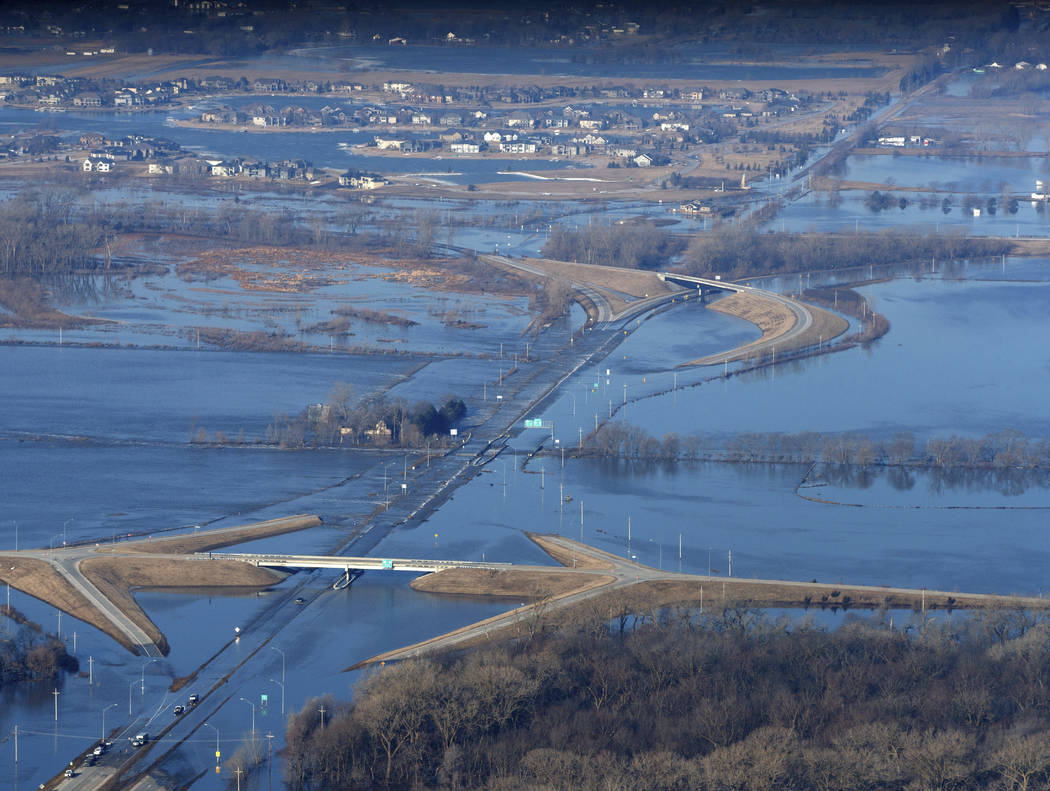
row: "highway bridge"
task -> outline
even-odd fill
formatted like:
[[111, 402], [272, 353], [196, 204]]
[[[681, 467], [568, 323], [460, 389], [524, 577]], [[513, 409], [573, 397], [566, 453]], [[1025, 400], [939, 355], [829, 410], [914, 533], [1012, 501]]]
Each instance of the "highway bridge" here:
[[284, 555], [240, 553], [196, 553], [197, 557], [213, 559], [238, 561], [269, 568], [300, 569], [311, 569], [328, 568], [346, 571], [385, 570], [416, 572], [432, 572], [452, 568], [461, 568], [499, 570], [511, 568], [513, 564], [500, 562], [483, 562], [435, 559], [412, 559], [338, 556]]
[[658, 273], [657, 277], [662, 281], [687, 288], [699, 290], [702, 297], [713, 292], [724, 291], [739, 292], [751, 290], [751, 286], [746, 286], [718, 279], [705, 278], [669, 273]]

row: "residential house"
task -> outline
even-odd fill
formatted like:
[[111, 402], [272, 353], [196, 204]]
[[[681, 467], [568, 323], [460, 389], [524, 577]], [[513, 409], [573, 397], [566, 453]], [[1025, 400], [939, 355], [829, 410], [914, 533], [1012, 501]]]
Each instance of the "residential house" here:
[[535, 119], [530, 115], [520, 111], [516, 111], [509, 114], [505, 119], [504, 124], [509, 128], [523, 128], [532, 129], [535, 125]]
[[536, 142], [528, 140], [515, 140], [513, 141], [504, 141], [499, 144], [499, 151], [503, 153], [528, 154], [534, 154], [538, 151], [538, 146]]
[[365, 430], [364, 435], [377, 444], [387, 444], [390, 440], [392, 436], [392, 430], [382, 421], [378, 421], [374, 428]]
[[92, 152], [83, 162], [82, 167], [82, 171], [87, 172], [108, 173], [112, 171], [115, 165], [115, 161], [110, 157], [98, 152]]
[[713, 211], [711, 206], [695, 200], [680, 205], [679, 210], [682, 213], [694, 216], [713, 216]]
[[369, 190], [376, 189], [389, 183], [386, 179], [374, 174], [368, 174], [358, 173], [354, 171], [349, 171], [339, 177], [339, 182], [340, 186], [349, 187], [354, 189]]
[[408, 141], [402, 139], [390, 138], [382, 138], [378, 136], [374, 136], [374, 143], [377, 148], [381, 150], [405, 150]]
[[479, 143], [472, 141], [463, 141], [461, 142], [455, 142], [450, 144], [449, 149], [452, 153], [469, 154], [476, 154], [481, 152], [481, 146]]
[[221, 177], [230, 177], [238, 175], [241, 169], [240, 162], [233, 160], [229, 161], [223, 160], [207, 160], [209, 168], [209, 175]]
[[252, 85], [253, 90], [258, 93], [273, 93], [286, 91], [287, 83], [279, 78], [261, 78], [254, 81]]
[[591, 149], [588, 145], [573, 143], [556, 143], [551, 145], [551, 153], [556, 156], [568, 156], [572, 157], [579, 156], [583, 156], [589, 153]]

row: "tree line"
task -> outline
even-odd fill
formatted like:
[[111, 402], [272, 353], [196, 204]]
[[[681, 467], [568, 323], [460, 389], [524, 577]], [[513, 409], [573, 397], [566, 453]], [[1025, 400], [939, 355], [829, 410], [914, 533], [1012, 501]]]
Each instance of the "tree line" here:
[[561, 260], [626, 268], [641, 268], [652, 269], [662, 267], [684, 247], [684, 242], [673, 234], [646, 223], [626, 225], [607, 224], [595, 222], [581, 228], [555, 227], [543, 248], [543, 256]]
[[726, 274], [732, 277], [745, 277], [763, 274], [821, 270], [840, 270], [873, 265], [994, 256], [1009, 252], [1009, 242], [1005, 240], [967, 237], [953, 234], [916, 233], [896, 230], [839, 234], [763, 233], [756, 228], [743, 225], [718, 225], [709, 233], [695, 235], [682, 257], [682, 270], [689, 274]]
[[774, 432], [747, 432], [725, 437], [698, 434], [680, 435], [674, 432], [656, 438], [641, 427], [617, 421], [604, 423], [588, 440], [588, 451], [601, 456], [648, 460], [706, 460], [742, 463], [821, 463], [864, 468], [875, 466], [894, 466], [941, 469], [1050, 469], [1050, 440], [1030, 438], [1015, 430], [1008, 429], [978, 437], [964, 436], [932, 437], [921, 443], [912, 432], [898, 432], [885, 439], [872, 438], [859, 432], [838, 434], [815, 432], [786, 433]]
[[1050, 781], [1050, 685], [1045, 684], [1050, 652], [1050, 622], [1027, 611], [999, 608], [940, 623], [918, 614], [903, 630], [886, 623], [884, 613], [866, 620], [849, 616], [844, 625], [829, 632], [806, 621], [772, 620], [749, 608], [719, 601], [702, 613], [690, 607], [635, 614], [610, 607], [559, 631], [539, 629], [507, 645], [485, 647], [452, 657], [406, 661], [373, 671], [356, 686], [353, 702], [316, 698], [288, 718], [285, 755], [286, 779], [291, 789], [517, 789], [554, 788], [612, 791], [642, 788], [720, 791], [1045, 788]]
[[348, 206], [330, 222], [314, 216], [307, 222], [289, 210], [265, 211], [226, 201], [218, 207], [148, 203], [80, 206], [73, 192], [58, 190], [39, 191], [27, 190], [9, 200], [0, 202], [0, 276], [41, 278], [81, 271], [106, 271], [115, 265], [111, 251], [121, 234], [140, 233], [176, 233], [262, 245], [307, 247], [342, 250], [393, 249], [404, 255], [429, 256], [437, 223], [431, 213], [420, 212], [408, 228], [402, 223], [381, 233], [360, 231], [360, 227], [368, 218], [368, 211], [357, 205]]

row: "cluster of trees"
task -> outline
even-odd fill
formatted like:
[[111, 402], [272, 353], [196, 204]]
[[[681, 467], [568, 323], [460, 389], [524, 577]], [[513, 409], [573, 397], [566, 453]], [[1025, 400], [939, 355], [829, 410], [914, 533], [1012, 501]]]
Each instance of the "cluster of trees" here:
[[74, 199], [71, 193], [48, 192], [44, 193], [25, 192], [15, 198], [0, 203], [0, 274], [6, 277], [39, 277], [70, 272], [77, 269], [94, 268], [101, 264], [93, 254], [104, 242], [107, 230], [95, 220], [77, 221], [74, 217]]
[[292, 789], [467, 788], [681, 789], [685, 791], [912, 789], [1044, 788], [1050, 781], [1050, 691], [1044, 672], [1050, 657], [1050, 624], [1026, 611], [999, 609], [938, 625], [923, 617], [903, 630], [888, 627], [883, 618], [854, 619], [831, 633], [804, 622], [771, 621], [752, 610], [721, 602], [701, 615], [694, 609], [670, 609], [633, 619], [606, 613], [593, 621], [557, 632], [540, 630], [510, 646], [484, 648], [456, 658], [409, 661], [375, 671], [358, 685], [353, 703], [316, 698], [287, 721], [286, 778]]
[[37, 624], [27, 621], [16, 612], [1, 608], [20, 624], [16, 631], [0, 635], [0, 688], [8, 684], [26, 681], [36, 681], [54, 679], [61, 671], [75, 672], [80, 668], [77, 659], [67, 653], [65, 645], [58, 637], [44, 633], [42, 628]]
[[744, 277], [768, 273], [784, 273], [808, 270], [831, 270], [897, 263], [995, 256], [1009, 252], [1009, 242], [1005, 240], [967, 237], [953, 234], [924, 234], [897, 230], [840, 234], [763, 233], [751, 226], [718, 226], [709, 233], [695, 236], [682, 257], [684, 271], [690, 274], [716, 273]]
[[309, 406], [296, 416], [277, 415], [266, 431], [266, 441], [286, 448], [293, 447], [349, 445], [418, 448], [429, 444], [440, 447], [448, 443], [450, 429], [458, 424], [466, 414], [466, 406], [462, 399], [449, 395], [439, 406], [424, 400], [411, 405], [402, 399], [390, 399], [379, 396], [371, 396], [355, 402], [352, 386], [338, 381], [333, 387], [325, 403]]
[[884, 441], [858, 433], [833, 434], [816, 432], [786, 433], [742, 433], [726, 438], [709, 435], [667, 433], [662, 438], [650, 435], [644, 428], [618, 421], [605, 423], [589, 440], [589, 447], [598, 455], [621, 458], [660, 460], [707, 460], [743, 463], [822, 463], [865, 468], [872, 466], [904, 466], [940, 469], [1050, 469], [1050, 440], [1028, 438], [1019, 432], [1009, 429], [979, 437], [954, 436], [932, 437], [922, 444], [911, 432], [899, 432]]
[[555, 259], [627, 268], [654, 268], [665, 267], [670, 259], [681, 251], [683, 244], [681, 240], [669, 232], [645, 223], [622, 225], [593, 223], [581, 228], [554, 228], [549, 239], [543, 247], [544, 256]]

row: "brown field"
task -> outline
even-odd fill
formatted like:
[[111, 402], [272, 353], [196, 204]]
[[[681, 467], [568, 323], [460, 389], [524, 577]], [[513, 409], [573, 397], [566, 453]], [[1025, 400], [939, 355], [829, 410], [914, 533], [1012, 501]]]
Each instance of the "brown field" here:
[[593, 555], [598, 554], [602, 555], [607, 554], [592, 547], [587, 547], [587, 554], [579, 553], [574, 555], [571, 550], [565, 549], [562, 545], [549, 540], [544, 535], [527, 532], [527, 536], [549, 555], [564, 566], [571, 568], [575, 562], [575, 568], [601, 570], [610, 570], [614, 568], [614, 564], [612, 560], [605, 562]]
[[[74, 588], [46, 561], [25, 557], [5, 556], [0, 562], [0, 580], [25, 593], [54, 606], [62, 611], [98, 628], [129, 649], [133, 648], [122, 633], [115, 629], [81, 593]], [[51, 624], [44, 624], [45, 630], [51, 630]]]
[[[748, 359], [776, 339], [794, 327], [794, 316], [788, 308], [774, 301], [752, 293], [737, 292], [710, 305], [710, 309], [738, 317], [755, 324], [763, 333], [760, 338], [740, 347], [728, 358], [730, 362]], [[831, 312], [815, 306], [806, 305], [813, 318], [810, 328], [788, 343], [778, 347], [782, 353], [810, 346], [821, 341], [826, 342], [840, 335], [848, 329], [848, 322]], [[723, 358], [721, 354], [690, 361], [682, 365], [706, 365], [716, 358], [720, 363]]]
[[175, 559], [153, 558], [100, 557], [86, 559], [80, 563], [81, 572], [112, 602], [144, 631], [166, 654], [167, 644], [165, 637], [136, 602], [132, 593], [135, 588], [158, 589], [214, 588], [228, 593], [233, 589], [254, 590], [263, 589], [281, 581], [285, 576], [276, 572], [237, 561]]
[[998, 606], [1044, 609], [1050, 607], [1050, 599], [936, 591], [907, 591], [886, 587], [855, 586], [836, 584], [777, 582], [728, 578], [722, 579], [711, 578], [706, 580], [664, 580], [644, 581], [630, 587], [598, 595], [598, 601], [605, 599], [607, 604], [629, 608], [632, 612], [645, 613], [659, 608], [678, 605], [699, 607], [702, 595], [704, 606], [718, 607], [727, 604], [762, 607], [828, 609], [876, 609], [880, 608], [920, 610], [924, 603], [927, 610], [942, 609], [981, 609]]
[[483, 569], [452, 568], [418, 577], [409, 584], [414, 590], [431, 593], [496, 596], [532, 600], [557, 597], [611, 583], [613, 577], [601, 575], [581, 575], [554, 569], [549, 571], [512, 569], [499, 571]]
[[[100, 551], [112, 551], [122, 553], [169, 554], [177, 555], [208, 551], [253, 540], [319, 526], [322, 522], [318, 516], [304, 514], [270, 520], [248, 525], [200, 531], [169, 537], [128, 542], [100, 547]], [[213, 583], [203, 582], [194, 576], [183, 583], [188, 586], [209, 585]], [[183, 573], [190, 571], [193, 567], [183, 568]], [[207, 578], [209, 572], [202, 572]], [[145, 585], [150, 583], [135, 583]]]
[[[238, 79], [243, 76], [250, 80], [272, 76], [273, 68], [257, 68], [250, 58], [229, 60], [217, 58], [202, 64], [200, 55], [146, 55], [142, 54], [90, 57], [72, 57], [56, 52], [47, 62], [69, 64], [61, 71], [68, 76], [99, 76], [120, 77], [127, 74], [148, 73], [171, 77], [176, 75], [196, 78], [217, 75]], [[345, 72], [338, 60], [320, 67], [281, 70], [281, 77], [290, 80], [305, 80], [328, 74], [329, 78], [376, 84], [390, 80], [414, 79], [422, 83], [438, 83], [450, 86], [468, 86], [482, 84], [514, 86], [524, 82], [544, 86], [564, 84], [647, 87], [655, 81], [649, 78], [567, 77], [563, 75], [503, 75], [415, 72], [397, 69]], [[835, 78], [751, 81], [747, 83], [731, 80], [704, 80], [703, 84], [713, 89], [747, 87], [752, 88], [779, 87], [784, 89], [838, 92], [845, 88], [862, 95], [871, 90], [895, 90], [903, 70], [911, 66], [919, 56], [872, 51], [862, 52], [824, 53], [819, 61], [830, 65], [855, 63], [866, 59], [889, 70], [882, 76], [866, 78]], [[0, 69], [17, 71], [40, 65], [46, 59], [46, 53], [36, 52], [29, 54], [7, 53], [0, 57]], [[659, 83], [677, 87], [695, 87], [699, 82], [694, 79], [660, 79]], [[106, 42], [78, 42], [75, 49], [92, 49], [103, 46]]]
[[[599, 265], [594, 265], [538, 258], [524, 259], [528, 265], [541, 270], [551, 277], [558, 277], [593, 287], [598, 292], [607, 300], [613, 312], [618, 313], [631, 304], [623, 295], [630, 295], [640, 298], [678, 291], [661, 280], [653, 272]], [[497, 257], [479, 256], [482, 260], [499, 267], [504, 266]], [[513, 268], [514, 273], [524, 278], [537, 277]]]

